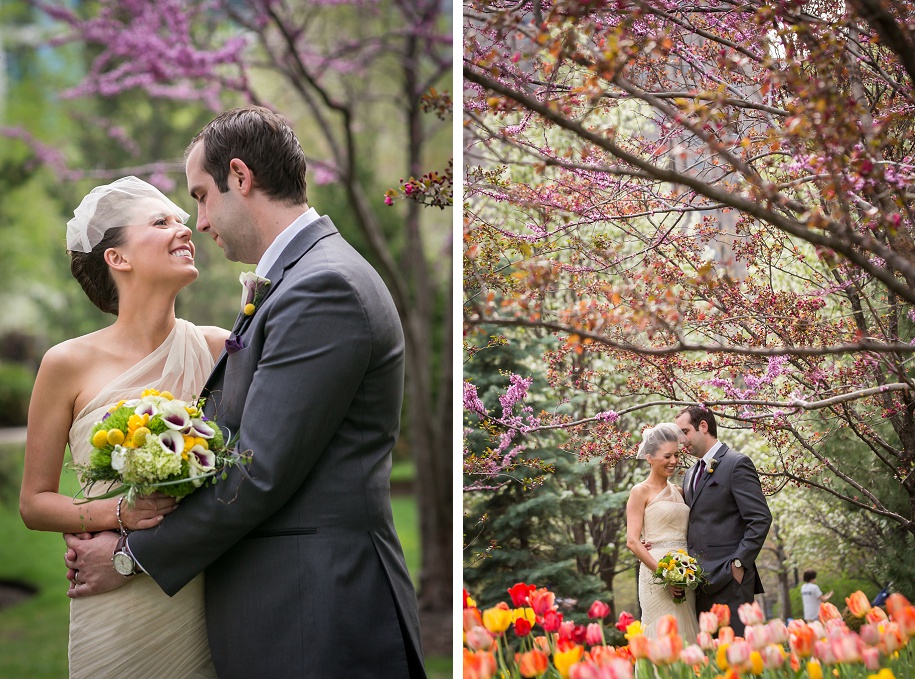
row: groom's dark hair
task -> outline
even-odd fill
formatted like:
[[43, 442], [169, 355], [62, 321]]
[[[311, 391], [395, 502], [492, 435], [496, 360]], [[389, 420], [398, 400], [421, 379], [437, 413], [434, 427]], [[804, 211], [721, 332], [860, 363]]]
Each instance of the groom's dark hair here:
[[203, 169], [212, 176], [220, 192], [228, 192], [229, 163], [234, 157], [242, 160], [252, 171], [255, 186], [272, 198], [290, 205], [306, 204], [306, 161], [304, 153], [287, 120], [282, 116], [263, 107], [247, 106], [226, 111], [206, 125], [186, 148], [185, 159], [197, 142], [204, 142]]
[[690, 422], [695, 429], [698, 429], [700, 422], [705, 421], [707, 424], [709, 434], [717, 439], [717, 424], [713, 413], [708, 409], [700, 405], [693, 405], [685, 408], [678, 413], [677, 417], [685, 413], [689, 415]]

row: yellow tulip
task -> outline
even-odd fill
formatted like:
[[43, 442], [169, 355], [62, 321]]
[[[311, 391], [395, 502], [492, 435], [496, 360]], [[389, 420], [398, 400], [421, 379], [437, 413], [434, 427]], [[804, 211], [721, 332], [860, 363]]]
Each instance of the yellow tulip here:
[[92, 445], [96, 448], [102, 448], [108, 444], [107, 434], [108, 434], [107, 430], [98, 430], [93, 436], [92, 441]]
[[822, 667], [819, 662], [820, 661], [812, 660], [807, 663], [807, 671], [810, 679], [823, 679], [823, 674]]
[[125, 438], [124, 432], [118, 429], [113, 429], [108, 431], [107, 436], [107, 440], [109, 444], [114, 445], [118, 445], [124, 442]]
[[536, 621], [536, 615], [532, 608], [528, 607], [518, 608], [512, 610], [512, 623], [519, 619], [526, 619], [532, 626]]
[[557, 651], [553, 657], [553, 662], [556, 668], [564, 679], [568, 679], [571, 667], [579, 661], [583, 652], [583, 647], [576, 645], [566, 651]]
[[640, 621], [634, 621], [626, 627], [625, 639], [630, 640], [634, 637], [643, 635], [642, 625]]
[[719, 669], [723, 671], [729, 668], [729, 664], [727, 658], [727, 650], [730, 644], [726, 643], [722, 643], [719, 647], [717, 651], [716, 661]]
[[750, 672], [754, 675], [758, 676], [761, 675], [764, 669], [764, 664], [760, 651], [752, 651], [750, 657]]
[[483, 621], [484, 625], [492, 634], [502, 634], [512, 623], [512, 613], [508, 608], [495, 607], [487, 609], [483, 612]]

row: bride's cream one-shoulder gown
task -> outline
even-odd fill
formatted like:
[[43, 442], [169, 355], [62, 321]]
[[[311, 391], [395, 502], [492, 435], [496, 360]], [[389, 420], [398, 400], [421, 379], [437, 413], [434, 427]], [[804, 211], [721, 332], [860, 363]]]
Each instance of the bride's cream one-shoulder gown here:
[[[165, 595], [148, 575], [130, 576], [123, 587], [105, 594], [70, 600], [69, 660], [71, 679], [164, 679], [215, 679], [216, 675], [209, 652], [204, 612], [204, 579], [202, 573], [172, 598]], [[171, 392], [176, 398], [187, 400], [200, 394], [214, 362], [203, 334], [192, 324], [180, 319], [166, 341], [151, 354], [110, 383], [83, 408], [74, 421], [69, 432], [69, 444], [74, 463], [87, 464], [90, 450], [89, 433], [95, 424], [103, 418], [109, 406], [121, 400], [136, 399], [145, 388]]]
[[[642, 537], [651, 544], [650, 554], [658, 560], [672, 550], [681, 549], [686, 550], [686, 539], [689, 516], [689, 509], [676, 487], [670, 483], [648, 503], [645, 509]], [[686, 601], [676, 605], [667, 587], [652, 583], [652, 573], [644, 564], [640, 564], [639, 579], [639, 600], [642, 626], [645, 634], [650, 638], [656, 638], [656, 623], [663, 615], [674, 615], [677, 620], [679, 633], [685, 644], [695, 643], [698, 632], [694, 590], [686, 590]]]

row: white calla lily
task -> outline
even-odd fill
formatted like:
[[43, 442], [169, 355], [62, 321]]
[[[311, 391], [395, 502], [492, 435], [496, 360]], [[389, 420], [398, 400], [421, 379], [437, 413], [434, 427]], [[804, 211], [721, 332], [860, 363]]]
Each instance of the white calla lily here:
[[211, 439], [215, 434], [215, 430], [201, 418], [192, 418], [190, 422], [190, 435], [206, 439]]
[[164, 424], [170, 429], [183, 432], [187, 431], [191, 423], [191, 419], [184, 406], [179, 403], [171, 402], [160, 405], [159, 414]]
[[158, 435], [158, 440], [162, 448], [167, 451], [176, 454], [180, 454], [184, 449], [184, 439], [180, 432], [173, 430], [168, 430]]

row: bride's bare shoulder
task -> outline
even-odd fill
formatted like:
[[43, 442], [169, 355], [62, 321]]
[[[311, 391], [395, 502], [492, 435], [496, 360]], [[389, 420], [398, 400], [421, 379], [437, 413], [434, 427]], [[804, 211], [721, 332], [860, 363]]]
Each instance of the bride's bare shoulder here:
[[642, 482], [634, 484], [630, 491], [630, 498], [634, 500], [643, 499], [647, 498], [650, 491], [648, 487]]

